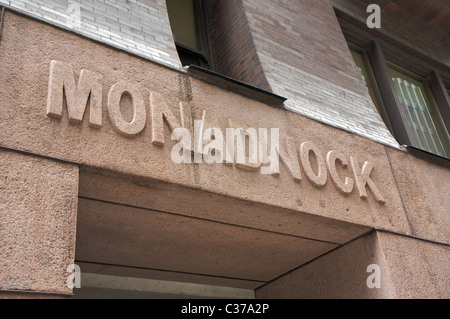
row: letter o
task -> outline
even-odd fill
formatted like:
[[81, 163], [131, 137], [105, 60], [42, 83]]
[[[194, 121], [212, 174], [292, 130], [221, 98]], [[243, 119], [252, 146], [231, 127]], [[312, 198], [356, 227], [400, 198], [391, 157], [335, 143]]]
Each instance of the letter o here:
[[[325, 185], [327, 180], [327, 171], [325, 162], [321, 154], [319, 149], [312, 143], [307, 141], [301, 144], [300, 149], [300, 153], [302, 166], [308, 179], [317, 187], [321, 187]], [[309, 154], [311, 151], [314, 153], [318, 166], [318, 171], [317, 175], [313, 172], [309, 158]]]
[[[109, 117], [114, 127], [118, 132], [127, 136], [133, 136], [138, 134], [145, 128], [146, 122], [146, 112], [144, 100], [139, 90], [139, 87], [135, 84], [122, 81], [112, 86], [109, 92], [107, 106]], [[125, 121], [120, 110], [120, 103], [122, 96], [126, 92], [132, 97], [134, 113], [132, 121], [130, 122]]]

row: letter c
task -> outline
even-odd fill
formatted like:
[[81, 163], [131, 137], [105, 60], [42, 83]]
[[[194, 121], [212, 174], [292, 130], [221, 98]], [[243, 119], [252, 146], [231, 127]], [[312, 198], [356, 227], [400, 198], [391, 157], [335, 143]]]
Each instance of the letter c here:
[[354, 182], [352, 178], [346, 177], [343, 183], [337, 172], [336, 165], [336, 161], [339, 160], [345, 169], [348, 165], [348, 159], [340, 152], [332, 150], [327, 153], [326, 160], [327, 166], [333, 183], [339, 191], [345, 194], [349, 194], [353, 191]]

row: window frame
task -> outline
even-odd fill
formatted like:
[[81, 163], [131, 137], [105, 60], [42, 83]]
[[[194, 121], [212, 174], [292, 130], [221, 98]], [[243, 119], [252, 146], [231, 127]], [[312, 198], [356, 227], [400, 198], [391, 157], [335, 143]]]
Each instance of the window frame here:
[[[176, 48], [179, 55], [182, 54], [188, 55], [192, 58], [197, 60], [200, 62], [198, 66], [208, 69], [213, 69], [214, 65], [212, 53], [212, 47], [208, 15], [208, 1], [202, 0], [193, 0], [194, 4], [194, 16], [196, 31], [198, 45], [201, 49], [192, 48], [182, 44], [175, 41]], [[169, 20], [170, 22], [170, 15]], [[180, 59], [181, 62], [181, 56]]]
[[375, 96], [376, 101], [374, 101], [375, 106], [377, 109], [385, 124], [391, 133], [393, 132], [392, 126], [381, 94], [379, 86], [375, 77], [373, 69], [370, 61], [368, 55], [367, 50], [365, 49], [350, 43], [348, 43], [350, 51], [352, 51], [360, 55], [365, 68], [369, 78], [368, 80], [372, 86], [373, 92]]
[[435, 99], [431, 91], [430, 85], [428, 80], [389, 61], [387, 61], [392, 80], [395, 76], [396, 81], [393, 81], [398, 95], [402, 101], [402, 106], [406, 113], [409, 113], [409, 126], [420, 131], [415, 133], [414, 138], [415, 142], [424, 150], [442, 156], [450, 158], [450, 137], [436, 104]]
[[[411, 129], [408, 124], [403, 106], [401, 104], [391, 78], [388, 66], [388, 61], [398, 65], [407, 70], [420, 76], [426, 80], [429, 87], [437, 109], [442, 119], [443, 125], [448, 132], [450, 132], [450, 99], [446, 87], [450, 87], [450, 70], [445, 66], [409, 49], [401, 49], [394, 46], [386, 36], [378, 36], [375, 31], [370, 30], [361, 22], [354, 21], [350, 22], [345, 19], [345, 14], [336, 9], [336, 14], [344, 37], [347, 42], [365, 50], [383, 102], [383, 106], [388, 116], [392, 131], [399, 144], [417, 148], [418, 143], [414, 139]], [[440, 155], [432, 153], [440, 158]]]

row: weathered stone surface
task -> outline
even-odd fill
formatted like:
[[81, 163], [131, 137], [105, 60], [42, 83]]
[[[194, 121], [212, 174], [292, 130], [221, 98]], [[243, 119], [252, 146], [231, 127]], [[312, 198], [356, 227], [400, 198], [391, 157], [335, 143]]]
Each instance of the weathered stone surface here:
[[[1, 104], [5, 106], [0, 118], [0, 122], [6, 134], [0, 137], [1, 144], [122, 173], [156, 179], [224, 195], [276, 206], [367, 226], [384, 228], [406, 233], [410, 232], [384, 147], [379, 144], [358, 136], [332, 128], [291, 112], [283, 111], [205, 83], [182, 74], [97, 44], [93, 42], [11, 13], [7, 13], [5, 23], [0, 60], [4, 66], [0, 79], [5, 85], [5, 92], [0, 97]], [[236, 166], [217, 164], [175, 164], [171, 159], [171, 150], [176, 141], [171, 141], [169, 126], [164, 122], [164, 143], [151, 143], [155, 123], [147, 111], [144, 130], [140, 131], [142, 124], [130, 133], [141, 132], [133, 137], [117, 133], [117, 123], [112, 125], [108, 111], [108, 94], [118, 82], [126, 82], [140, 90], [146, 109], [151, 109], [150, 96], [153, 92], [164, 99], [179, 123], [186, 123], [190, 120], [180, 116], [180, 103], [190, 110], [191, 120], [202, 119], [205, 113], [225, 131], [231, 118], [254, 128], [279, 128], [281, 149], [287, 149], [284, 143], [286, 137], [291, 137], [295, 146], [297, 159], [302, 170], [302, 181], [295, 181], [281, 162], [279, 176], [261, 174], [257, 171], [243, 170]], [[61, 118], [47, 117], [46, 110], [48, 92], [50, 64], [55, 60], [70, 64], [74, 72], [74, 80], [78, 82], [81, 70], [88, 70], [103, 77], [102, 125], [96, 128], [89, 125], [88, 110], [80, 124], [69, 121], [65, 106]], [[361, 192], [361, 181], [355, 184], [349, 195], [343, 194], [331, 181], [323, 161], [320, 161], [322, 169], [318, 183], [311, 182], [311, 176], [317, 174], [317, 158], [325, 158], [331, 149], [358, 160], [361, 171], [365, 162], [371, 163], [370, 177], [381, 193], [383, 201], [379, 201], [368, 184], [362, 184], [368, 195]], [[306, 142], [320, 152], [319, 157], [309, 152], [308, 175], [304, 170], [306, 155], [301, 156], [300, 145]], [[355, 179], [350, 164], [346, 167], [339, 165], [339, 176]], [[362, 171], [355, 173], [365, 181], [366, 177]], [[25, 52], [19, 56], [14, 52]]]
[[387, 266], [386, 270], [390, 272], [390, 279], [394, 298], [417, 298], [446, 299], [450, 298], [450, 278], [449, 274], [450, 254], [450, 246], [398, 235], [384, 232], [378, 234], [380, 244]]
[[[448, 266], [450, 259], [449, 246], [382, 231], [375, 231], [329, 253], [291, 272], [256, 290], [256, 298], [399, 298], [403, 299], [416, 298], [431, 298], [448, 299], [450, 282], [448, 274]], [[379, 278], [375, 279], [378, 271]]]
[[[383, 298], [396, 298], [390, 280], [388, 268], [376, 232], [369, 235], [364, 236], [317, 259], [256, 290], [256, 298], [317, 298], [322, 299], [349, 298], [354, 299]], [[367, 280], [371, 273], [367, 272], [368, 266], [373, 264], [378, 265], [380, 272], [379, 283], [381, 288], [368, 288]]]
[[108, 264], [119, 264], [131, 267], [179, 272], [188, 274], [213, 276], [263, 282], [271, 279], [337, 246], [336, 244], [328, 243], [292, 236], [189, 217], [92, 200], [80, 199], [79, 204], [77, 255], [79, 260], [88, 262], [92, 261]]
[[410, 156], [407, 154], [387, 148], [386, 150], [403, 204], [411, 230], [412, 234], [420, 238], [425, 238], [443, 243], [450, 244], [450, 171], [448, 168], [433, 164], [424, 160]]
[[[189, 273], [199, 278], [227, 277], [238, 286], [249, 287], [274, 278], [375, 228], [448, 243], [449, 171], [357, 135], [334, 128], [292, 112], [279, 109], [207, 83], [187, 74], [127, 54], [7, 11], [0, 47], [1, 82], [0, 111], [1, 181], [2, 195], [0, 229], [2, 268], [0, 289], [67, 293], [65, 268], [74, 260], [75, 214], [79, 215], [79, 255], [86, 262], [98, 262], [145, 268], [154, 273], [165, 271]], [[438, 265], [428, 267], [429, 274], [421, 275], [420, 282], [435, 281], [427, 287], [433, 296], [444, 297], [448, 282], [436, 283], [437, 278], [445, 277], [446, 259], [437, 260], [440, 253], [448, 255], [448, 246], [421, 242], [414, 244], [412, 238], [382, 232], [358, 239], [269, 284], [260, 290], [261, 296], [290, 292], [290, 296], [340, 296], [361, 297], [419, 296], [419, 285], [404, 283], [402, 279], [430, 263]], [[261, 173], [272, 168], [258, 163], [174, 163], [171, 150], [179, 142], [171, 139], [171, 131], [179, 125], [195, 130], [194, 120], [203, 120], [201, 128], [217, 127], [224, 132], [230, 127], [278, 129], [280, 134], [280, 168], [271, 174]], [[382, 290], [365, 290], [366, 267], [370, 263], [380, 264], [384, 276], [391, 274], [396, 278], [382, 277]], [[7, 151], [7, 147], [78, 163], [84, 167], [78, 192], [78, 166]], [[298, 291], [297, 283], [304, 283], [306, 279], [310, 289], [307, 295]], [[411, 266], [400, 268], [395, 263], [405, 259]], [[406, 252], [418, 247], [418, 251], [409, 257]], [[62, 73], [51, 75], [56, 65]], [[77, 194], [82, 198], [77, 209]], [[275, 289], [264, 295], [269, 286]]]
[[65, 272], [69, 264], [74, 264], [75, 252], [75, 241], [78, 183], [78, 166], [56, 162], [51, 160], [0, 150], [0, 290], [27, 290], [57, 293], [71, 293], [71, 289], [66, 286], [66, 280], [70, 273]]

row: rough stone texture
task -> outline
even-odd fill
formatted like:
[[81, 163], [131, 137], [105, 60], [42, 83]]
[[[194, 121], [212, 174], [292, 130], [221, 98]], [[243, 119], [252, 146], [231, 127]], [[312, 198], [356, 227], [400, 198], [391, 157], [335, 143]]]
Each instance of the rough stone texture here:
[[[149, 210], [153, 210], [169, 214], [174, 214], [232, 225], [238, 225], [242, 227], [249, 227], [260, 230], [332, 243], [339, 245], [344, 244], [354, 238], [368, 232], [370, 228], [289, 209], [285, 209], [270, 205], [229, 197], [195, 188], [187, 188], [180, 185], [172, 184], [130, 176], [125, 176], [112, 172], [83, 169], [80, 174], [79, 198], [102, 201]], [[210, 203], [214, 203], [213, 209]]]
[[450, 273], [449, 269], [450, 259], [450, 246], [442, 244], [424, 241], [414, 238], [410, 238], [389, 233], [381, 232], [378, 236], [389, 271], [394, 298], [417, 298], [446, 299], [450, 298]]
[[[295, 113], [278, 109], [206, 83], [185, 74], [133, 56], [6, 10], [3, 34], [0, 44], [1, 84], [0, 145], [80, 163], [101, 172], [108, 171], [141, 187], [128, 187], [108, 193], [109, 178], [95, 180], [96, 185], [104, 185], [105, 193], [90, 192], [89, 179], [85, 180], [85, 196], [99, 196], [100, 207], [123, 204], [127, 208], [118, 211], [118, 217], [108, 223], [108, 215], [87, 214], [87, 237], [81, 238], [89, 249], [89, 237], [96, 234], [95, 226], [116, 241], [115, 233], [140, 244], [139, 249], [145, 252], [148, 234], [120, 231], [131, 204], [136, 206], [129, 215], [137, 227], [141, 226], [138, 221], [147, 217], [141, 211], [164, 210], [176, 214], [182, 207], [184, 216], [156, 216], [169, 221], [156, 230], [171, 238], [173, 251], [184, 252], [179, 246], [186, 237], [193, 243], [201, 242], [200, 236], [208, 235], [218, 241], [227, 240], [216, 234], [230, 235], [236, 243], [243, 228], [253, 229], [246, 234], [246, 244], [257, 243], [250, 233], [264, 230], [285, 235], [306, 236], [300, 242], [321, 239], [341, 244], [371, 228], [379, 228], [400, 233], [419, 236], [442, 242], [447, 234], [445, 227], [438, 222], [446, 219], [442, 209], [448, 206], [445, 198], [427, 194], [423, 207], [420, 201], [407, 206], [408, 196], [435, 191], [446, 197], [446, 190], [439, 190], [439, 181], [448, 181], [440, 169], [419, 161], [405, 153], [398, 153], [369, 139], [324, 125]], [[107, 105], [108, 92], [113, 85], [121, 80], [136, 85], [142, 94], [146, 109], [150, 109], [149, 92], [160, 93], [179, 120], [179, 102], [192, 113], [192, 119], [200, 119], [204, 114], [212, 124], [215, 118], [222, 129], [227, 128], [230, 117], [254, 128], [280, 128], [281, 146], [285, 147], [285, 136], [292, 136], [297, 152], [302, 142], [311, 141], [324, 157], [330, 149], [357, 158], [361, 167], [365, 160], [374, 163], [371, 177], [382, 193], [386, 204], [377, 203], [369, 190], [367, 199], [362, 199], [355, 188], [347, 196], [337, 189], [328, 176], [327, 182], [320, 188], [309, 182], [303, 170], [301, 182], [295, 182], [282, 163], [279, 176], [271, 176], [220, 164], [174, 164], [171, 159], [171, 149], [175, 144], [166, 124], [164, 134], [165, 146], [152, 145], [152, 124], [148, 111], [145, 128], [135, 136], [126, 136], [115, 131], [108, 114]], [[70, 122], [65, 106], [60, 118], [46, 116], [50, 64], [53, 59], [71, 64], [77, 82], [82, 68], [103, 75], [102, 110], [102, 126], [90, 127], [88, 112], [80, 123]], [[65, 204], [56, 199], [60, 191], [69, 195], [76, 204], [76, 171], [74, 167], [67, 175], [54, 177], [60, 182], [68, 178], [75, 188], [61, 189], [55, 181], [44, 194], [56, 200], [55, 205]], [[310, 251], [308, 247], [297, 247], [290, 237], [286, 254], [306, 253], [297, 260], [287, 259], [283, 271], [316, 255], [321, 249]], [[386, 264], [379, 253], [379, 242], [360, 245], [362, 265], [368, 260]], [[40, 158], [32, 160], [32, 168], [12, 170], [13, 174], [28, 172], [35, 183], [49, 172], [34, 170], [37, 163], [49, 163]], [[154, 186], [157, 194], [166, 194], [167, 203], [156, 197], [134, 201], [133, 193]], [[421, 207], [433, 210], [437, 204], [437, 221], [427, 228], [419, 216]], [[236, 253], [224, 244], [222, 250], [240, 262], [251, 256], [256, 260], [260, 256], [248, 255], [245, 246]], [[421, 174], [430, 171], [431, 177], [418, 176], [410, 180], [402, 165], [403, 161]], [[187, 191], [180, 199], [176, 192], [166, 193], [157, 186], [174, 185]], [[226, 231], [229, 225], [210, 229], [208, 223], [239, 223], [239, 232]], [[198, 191], [205, 205], [196, 211], [195, 202], [185, 200]], [[218, 267], [218, 271], [230, 271], [232, 276], [251, 275], [249, 269], [226, 269]], [[176, 219], [186, 235], [175, 238], [170, 223]], [[222, 206], [217, 210], [203, 198], [209, 194], [214, 199], [230, 199], [234, 201], [218, 200]], [[443, 275], [445, 264], [437, 268], [430, 267], [431, 277]], [[338, 176], [353, 177], [350, 168], [338, 167]], [[117, 261], [111, 250], [102, 252], [105, 261]], [[271, 274], [258, 273], [258, 278], [266, 279], [280, 273], [269, 267]], [[167, 259], [156, 261], [156, 268], [174, 261], [168, 256], [160, 254]], [[399, 243], [396, 249], [400, 253], [415, 245]], [[260, 245], [266, 257], [277, 249]], [[4, 164], [7, 171], [22, 161], [11, 161]], [[139, 257], [138, 252], [121, 247], [123, 253]], [[196, 267], [192, 259], [185, 266], [189, 272]], [[62, 278], [66, 265], [61, 263], [57, 267]], [[64, 240], [71, 248], [74, 233]], [[36, 192], [40, 189], [25, 188], [19, 193]], [[343, 251], [342, 258], [360, 255]], [[186, 215], [195, 219], [212, 219], [197, 224]], [[239, 218], [243, 212], [250, 212], [252, 218]], [[64, 252], [55, 254], [55, 258], [69, 258]], [[23, 277], [33, 276], [33, 272], [21, 270]], [[410, 190], [405, 189], [410, 181], [417, 184]], [[255, 203], [263, 208], [258, 218], [258, 208], [251, 207]], [[31, 196], [40, 203], [41, 192]], [[397, 271], [399, 278], [410, 270]], [[196, 226], [203, 230], [198, 233], [192, 231]], [[294, 227], [293, 222], [301, 223], [303, 227]], [[389, 258], [396, 260], [395, 253], [390, 253]], [[286, 218], [276, 223], [278, 215]], [[213, 255], [212, 247], [204, 248]], [[22, 202], [12, 205], [20, 209]], [[271, 212], [276, 215], [265, 220]], [[106, 241], [93, 243], [101, 246]], [[41, 281], [34, 286], [39, 290]], [[194, 228], [182, 228], [189, 224]], [[350, 229], [340, 233], [348, 225]], [[252, 264], [248, 260], [241, 265]], [[151, 221], [143, 220], [151, 226]]]
[[[262, 203], [278, 203], [283, 207], [346, 221], [369, 225], [379, 225], [376, 227], [395, 229], [400, 232], [409, 233], [403, 209], [393, 182], [385, 151], [383, 146], [358, 136], [344, 133], [291, 112], [280, 111], [261, 104], [253, 109], [252, 105], [237, 96], [230, 96], [228, 92], [210, 86], [206, 86], [196, 81], [191, 81], [193, 99], [192, 104], [197, 112], [203, 108], [207, 109], [211, 117], [219, 119], [219, 123], [223, 127], [227, 126], [224, 119], [234, 118], [242, 105], [246, 105], [246, 112], [241, 114], [239, 119], [249, 127], [280, 127], [280, 146], [285, 148], [285, 137], [289, 136], [293, 138], [298, 152], [301, 143], [310, 141], [316, 145], [324, 158], [328, 151], [336, 149], [349, 156], [356, 156], [361, 166], [364, 161], [372, 161], [375, 167], [371, 174], [376, 184], [382, 182], [383, 196], [387, 196], [385, 206], [375, 202], [373, 194], [369, 194], [368, 200], [361, 200], [358, 195], [356, 189], [348, 196], [341, 194], [328, 177], [326, 184], [321, 188], [314, 186], [307, 178], [303, 170], [301, 183], [295, 182], [282, 164], [279, 178], [268, 175], [257, 174], [236, 169], [226, 171], [222, 166], [214, 165], [200, 166], [195, 171], [199, 183], [207, 188], [221, 193], [234, 194], [243, 199], [252, 200]], [[350, 170], [340, 172], [341, 176], [351, 176]], [[209, 105], [216, 105], [215, 109], [209, 109]], [[215, 96], [214, 102], [209, 98]], [[386, 192], [387, 188], [394, 192]]]
[[[405, 233], [410, 232], [384, 147], [379, 144], [353, 134], [334, 129], [294, 113], [277, 109], [205, 83], [168, 69], [108, 48], [73, 34], [67, 33], [42, 23], [7, 12], [0, 51], [0, 61], [5, 67], [0, 75], [0, 79], [8, 89], [0, 96], [0, 103], [6, 107], [0, 116], [0, 123], [7, 134], [0, 136], [0, 143], [6, 146], [26, 150], [126, 174], [152, 178], [242, 199], [276, 206], [367, 226], [384, 228]], [[166, 125], [164, 147], [152, 145], [152, 125], [148, 114], [146, 128], [137, 136], [129, 137], [115, 132], [108, 116], [107, 107], [108, 92], [114, 83], [126, 81], [139, 86], [147, 109], [149, 109], [149, 93], [156, 92], [164, 97], [175, 115], [179, 118], [178, 104], [181, 100], [191, 111], [192, 119], [201, 119], [205, 109], [207, 117], [216, 118], [224, 133], [230, 118], [237, 118], [251, 128], [280, 128], [280, 144], [284, 149], [286, 136], [293, 137], [298, 152], [301, 143], [309, 141], [318, 147], [323, 156], [332, 149], [357, 158], [361, 167], [364, 161], [371, 161], [374, 165], [371, 177], [383, 193], [386, 204], [377, 203], [369, 190], [368, 199], [361, 199], [355, 189], [346, 197], [333, 184], [329, 178], [325, 185], [319, 188], [310, 183], [304, 174], [301, 182], [294, 182], [282, 164], [279, 177], [252, 172], [221, 164], [174, 164], [171, 159], [171, 149], [176, 142], [170, 140], [170, 133]], [[63, 61], [72, 65], [77, 82], [81, 70], [85, 69], [103, 75], [103, 125], [99, 128], [90, 127], [87, 115], [80, 124], [69, 122], [65, 107], [61, 119], [46, 116], [46, 110], [50, 60]], [[352, 176], [349, 168], [338, 173], [344, 176]]]
[[320, 242], [299, 237], [264, 231], [173, 214], [80, 198], [77, 234], [77, 259], [84, 262], [98, 262], [106, 264], [177, 272], [214, 277], [228, 278], [234, 280], [227, 285], [237, 285], [236, 280], [252, 281], [259, 285], [337, 246], [336, 244]]
[[[395, 298], [390, 280], [389, 268], [386, 263], [377, 233], [371, 233], [331, 252], [291, 272], [256, 290], [256, 298], [319, 298], [324, 299], [347, 298], [355, 299], [390, 298]], [[366, 279], [372, 274], [367, 272], [367, 267], [372, 264], [380, 265], [380, 288], [368, 288]]]
[[420, 238], [424, 238], [443, 243], [450, 244], [450, 216], [449, 212], [450, 204], [450, 170], [444, 167], [432, 164], [424, 160], [410, 156], [402, 152], [387, 148], [386, 149], [388, 156], [407, 216], [411, 231], [411, 234]]
[[[450, 259], [449, 246], [420, 240], [390, 233], [376, 231], [371, 234], [358, 239], [319, 258], [256, 290], [256, 298], [392, 298], [403, 299], [416, 298], [431, 298], [448, 299], [450, 283], [448, 266]], [[367, 267], [372, 264], [377, 264], [380, 268], [380, 288], [368, 288], [367, 280], [374, 272], [367, 272]]]
[[[90, 169], [81, 169], [79, 193], [80, 199], [77, 227], [77, 258], [83, 272], [88, 271], [155, 278], [163, 280], [177, 280], [245, 288], [255, 288], [281, 274], [300, 265], [312, 257], [322, 254], [370, 230], [369, 228], [313, 215], [223, 196], [209, 192], [151, 180]], [[100, 269], [94, 267], [95, 261], [109, 265]]]
[[39, 293], [33, 292], [23, 292], [5, 291], [0, 291], [0, 299], [68, 299], [73, 297], [71, 295], [57, 294], [45, 293], [37, 292]]
[[78, 185], [78, 166], [71, 165], [8, 151], [1, 149], [0, 156], [0, 290], [13, 290], [59, 293], [71, 294], [71, 290], [65, 285], [69, 273], [65, 272], [68, 265], [74, 263], [76, 217]]

